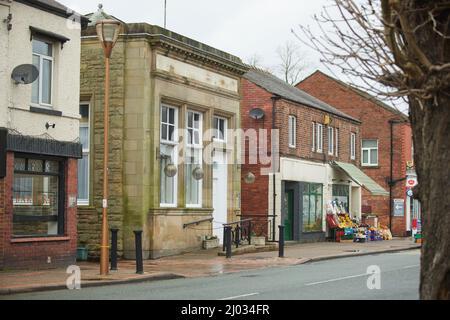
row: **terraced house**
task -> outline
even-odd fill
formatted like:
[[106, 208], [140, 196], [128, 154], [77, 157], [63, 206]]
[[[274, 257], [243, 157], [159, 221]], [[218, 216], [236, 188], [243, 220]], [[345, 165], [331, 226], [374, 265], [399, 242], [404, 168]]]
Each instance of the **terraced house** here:
[[[240, 139], [227, 139], [227, 133], [240, 126], [240, 79], [247, 69], [237, 57], [157, 26], [144, 23], [122, 23], [120, 35], [111, 57], [110, 153], [109, 174], [110, 187], [109, 210], [109, 225], [119, 229], [119, 252], [126, 258], [134, 258], [134, 230], [143, 230], [143, 244], [144, 258], [155, 258], [201, 247], [202, 241], [206, 236], [218, 235], [221, 239], [222, 223], [235, 219], [240, 210], [240, 167], [233, 165]], [[83, 160], [79, 165], [78, 201], [79, 219], [79, 244], [88, 247], [90, 256], [98, 255], [102, 200], [104, 68], [102, 51], [93, 26], [98, 19], [113, 18], [100, 9], [96, 13], [87, 15], [92, 24], [82, 33], [80, 111], [82, 118], [80, 129], [83, 145]], [[205, 156], [212, 156], [212, 162], [204, 160]]]
[[87, 24], [87, 19], [76, 14], [68, 8], [53, 0], [1, 1], [0, 6], [0, 131], [0, 269], [57, 267], [75, 263], [76, 257], [77, 235], [76, 223], [77, 173], [77, 161], [81, 156], [81, 146], [79, 142], [79, 120], [78, 107], [79, 95], [80, 29]]

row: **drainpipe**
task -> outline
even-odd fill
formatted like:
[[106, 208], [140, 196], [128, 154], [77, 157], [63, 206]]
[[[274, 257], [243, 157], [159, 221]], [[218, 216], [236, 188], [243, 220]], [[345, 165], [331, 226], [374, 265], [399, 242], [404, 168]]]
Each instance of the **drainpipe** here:
[[398, 182], [406, 179], [406, 176], [402, 178], [394, 180], [393, 176], [393, 172], [394, 144], [394, 139], [393, 135], [394, 133], [393, 129], [395, 123], [396, 124], [406, 123], [408, 121], [404, 121], [395, 119], [391, 119], [389, 120], [390, 128], [390, 175], [388, 183], [389, 187], [389, 197], [390, 209], [389, 224], [389, 228], [392, 232], [392, 227], [393, 205], [393, 188]]
[[[276, 228], [275, 224], [276, 220], [276, 186], [275, 175], [276, 171], [275, 166], [276, 161], [275, 157], [274, 146], [274, 141], [272, 141], [272, 131], [271, 132], [271, 153], [272, 157], [273, 175], [272, 183], [273, 185], [273, 216], [272, 231], [273, 241], [275, 241]], [[275, 95], [271, 97], [272, 101], [272, 130], [274, 130], [275, 130], [276, 108], [276, 103], [280, 98], [280, 96]]]

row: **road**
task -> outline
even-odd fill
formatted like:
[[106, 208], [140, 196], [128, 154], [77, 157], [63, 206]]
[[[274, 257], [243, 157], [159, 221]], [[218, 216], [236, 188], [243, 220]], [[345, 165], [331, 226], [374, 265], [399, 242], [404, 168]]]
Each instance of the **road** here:
[[[31, 293], [6, 296], [0, 296], [0, 299], [73, 299], [77, 300], [102, 299], [126, 299], [139, 300], [143, 299], [186, 300], [276, 300], [299, 299], [376, 299], [396, 300], [407, 299], [418, 299], [420, 254], [419, 250], [329, 260], [294, 266], [263, 269], [203, 278], [179, 279], [99, 287], [83, 288], [79, 290], [65, 290]], [[373, 279], [374, 275], [368, 274], [367, 269], [371, 266], [378, 266], [380, 271], [380, 289], [368, 289], [367, 283], [369, 278]], [[376, 281], [370, 283], [377, 285]]]

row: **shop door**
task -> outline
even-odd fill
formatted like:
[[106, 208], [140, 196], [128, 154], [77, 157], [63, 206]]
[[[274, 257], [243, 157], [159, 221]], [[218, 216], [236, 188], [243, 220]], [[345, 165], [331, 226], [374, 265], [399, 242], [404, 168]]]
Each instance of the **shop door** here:
[[227, 163], [226, 161], [227, 157], [225, 152], [219, 152], [215, 151], [213, 162], [213, 209], [214, 207], [213, 216], [214, 220], [213, 227], [214, 228], [213, 235], [217, 236], [221, 244], [223, 241], [223, 224], [228, 222], [227, 219]]
[[286, 215], [284, 221], [284, 227], [285, 225], [284, 234], [284, 239], [288, 241], [293, 240], [293, 231], [294, 203], [294, 190], [289, 190], [285, 192], [286, 204]]

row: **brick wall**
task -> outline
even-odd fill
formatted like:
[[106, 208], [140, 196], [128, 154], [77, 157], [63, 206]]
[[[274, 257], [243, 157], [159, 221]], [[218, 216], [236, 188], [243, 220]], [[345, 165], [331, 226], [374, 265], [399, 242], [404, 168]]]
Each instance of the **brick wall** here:
[[[356, 160], [350, 160], [350, 132], [356, 133], [357, 145], [360, 137], [360, 129], [358, 123], [331, 115], [319, 110], [281, 99], [276, 102], [276, 114], [275, 125], [280, 131], [280, 156], [289, 157], [321, 162], [327, 162], [333, 160], [352, 163], [358, 165], [360, 156], [358, 148], [356, 148]], [[271, 151], [270, 140], [270, 130], [272, 126], [272, 94], [244, 78], [241, 83], [243, 97], [242, 104], [242, 129], [247, 130], [251, 128], [256, 129], [267, 129], [268, 137], [268, 145], [267, 150]], [[260, 176], [260, 170], [264, 167], [260, 164], [248, 164], [248, 156], [242, 167], [242, 214], [249, 218], [253, 218], [258, 221], [263, 221], [263, 217], [267, 215], [269, 204], [268, 198], [269, 176]], [[339, 149], [337, 157], [328, 155], [328, 149], [327, 126], [323, 126], [323, 153], [312, 152], [312, 121], [323, 124], [325, 115], [331, 116], [332, 121], [330, 126], [339, 129]], [[296, 148], [288, 148], [288, 119], [289, 115], [295, 115], [297, 119], [297, 127]], [[249, 115], [250, 111], [256, 107], [261, 108], [265, 114], [264, 119], [254, 120]], [[267, 225], [262, 222], [256, 223], [257, 233], [267, 234]], [[253, 184], [246, 184], [244, 178], [250, 171], [257, 177]], [[245, 154], [249, 154], [249, 146], [247, 142], [244, 146]]]
[[[320, 99], [334, 106], [344, 112], [362, 121], [361, 131], [362, 139], [378, 139], [379, 145], [379, 164], [375, 167], [363, 167], [363, 171], [389, 192], [389, 187], [387, 180], [390, 176], [390, 127], [389, 120], [404, 118], [368, 99], [320, 72], [317, 72], [298, 84], [299, 88]], [[393, 165], [393, 180], [404, 177], [406, 173], [406, 162], [411, 160], [411, 148], [412, 138], [410, 124], [395, 124], [393, 139], [394, 148]], [[390, 209], [389, 197], [373, 196], [364, 192], [362, 205], [372, 207], [372, 213], [377, 214], [383, 224], [388, 225]], [[405, 235], [405, 217], [393, 217], [392, 224], [393, 235], [401, 236]], [[406, 188], [405, 181], [400, 181], [393, 189], [393, 198], [405, 199]]]
[[13, 215], [12, 192], [14, 169], [14, 154], [8, 151], [7, 158], [7, 176], [0, 183], [0, 195], [2, 195], [0, 202], [0, 226], [1, 234], [0, 238], [1, 242], [0, 247], [3, 253], [0, 265], [0, 269], [21, 269], [54, 268], [74, 264], [76, 260], [77, 232], [76, 220], [77, 210], [76, 206], [70, 207], [69, 196], [76, 196], [77, 192], [77, 159], [67, 159], [65, 167], [65, 174], [66, 178], [65, 185], [66, 190], [65, 209], [65, 232], [64, 236], [59, 237], [19, 239], [13, 239], [12, 234]]

